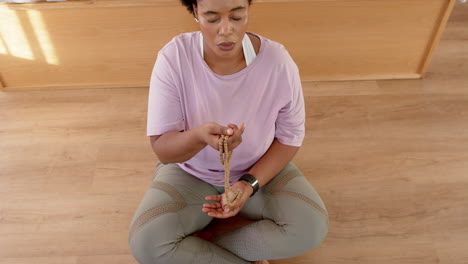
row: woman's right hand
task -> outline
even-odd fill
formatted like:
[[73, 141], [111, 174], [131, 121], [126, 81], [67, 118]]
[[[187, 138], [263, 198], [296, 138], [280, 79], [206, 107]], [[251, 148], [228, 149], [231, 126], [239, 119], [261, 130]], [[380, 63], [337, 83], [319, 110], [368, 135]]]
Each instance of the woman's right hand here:
[[214, 122], [210, 122], [203, 125], [199, 127], [199, 135], [203, 142], [215, 149], [219, 151], [219, 139], [221, 135], [225, 135], [229, 136], [228, 142], [228, 146], [229, 150], [235, 149], [242, 141], [242, 135], [245, 129], [245, 123], [242, 123], [240, 128], [233, 124], [228, 124], [228, 126], [223, 126]]

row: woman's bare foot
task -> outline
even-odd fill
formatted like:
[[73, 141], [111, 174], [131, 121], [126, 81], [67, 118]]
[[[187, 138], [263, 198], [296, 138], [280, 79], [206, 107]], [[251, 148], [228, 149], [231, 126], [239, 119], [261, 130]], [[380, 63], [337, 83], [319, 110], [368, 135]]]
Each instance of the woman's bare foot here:
[[199, 231], [194, 233], [193, 232], [193, 236], [198, 237], [207, 241], [211, 242], [213, 237], [213, 233], [205, 231]]

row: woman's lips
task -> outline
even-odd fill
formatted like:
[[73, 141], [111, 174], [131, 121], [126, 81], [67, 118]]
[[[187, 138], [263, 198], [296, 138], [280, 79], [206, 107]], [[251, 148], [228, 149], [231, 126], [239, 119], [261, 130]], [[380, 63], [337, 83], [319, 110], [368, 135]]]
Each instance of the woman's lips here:
[[234, 49], [235, 43], [233, 42], [223, 42], [216, 45], [223, 51], [232, 51], [230, 50]]

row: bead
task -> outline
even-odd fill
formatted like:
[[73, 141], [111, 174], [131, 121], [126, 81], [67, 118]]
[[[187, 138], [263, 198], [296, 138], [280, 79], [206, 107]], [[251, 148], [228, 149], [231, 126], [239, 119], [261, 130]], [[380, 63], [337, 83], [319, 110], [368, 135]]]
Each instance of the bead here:
[[230, 162], [232, 154], [232, 151], [229, 151], [228, 146], [228, 142], [229, 136], [225, 135], [221, 135], [219, 142], [220, 161], [224, 165], [225, 175], [225, 191], [223, 197], [222, 203], [232, 206], [236, 203], [241, 196], [242, 191], [235, 189], [230, 186]]

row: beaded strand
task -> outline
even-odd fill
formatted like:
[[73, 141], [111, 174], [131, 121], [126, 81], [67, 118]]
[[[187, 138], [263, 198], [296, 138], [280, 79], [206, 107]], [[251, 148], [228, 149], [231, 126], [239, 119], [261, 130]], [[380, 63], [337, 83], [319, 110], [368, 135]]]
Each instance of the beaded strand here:
[[227, 205], [234, 206], [237, 201], [242, 195], [242, 191], [237, 189], [232, 188], [230, 185], [230, 163], [232, 154], [232, 150], [228, 150], [228, 142], [229, 136], [225, 135], [221, 135], [219, 142], [219, 146], [220, 160], [224, 166], [225, 174], [225, 191], [223, 195], [223, 199], [222, 203]]

